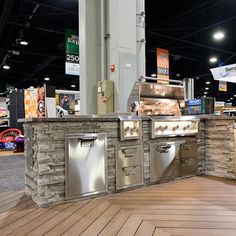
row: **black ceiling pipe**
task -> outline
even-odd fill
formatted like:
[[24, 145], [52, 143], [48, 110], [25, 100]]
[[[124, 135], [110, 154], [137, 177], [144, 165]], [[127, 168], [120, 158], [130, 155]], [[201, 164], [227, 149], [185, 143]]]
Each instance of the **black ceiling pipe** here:
[[13, 6], [15, 0], [5, 0], [5, 2], [1, 17], [0, 18], [0, 35], [1, 35], [5, 26], [8, 16], [9, 16]]

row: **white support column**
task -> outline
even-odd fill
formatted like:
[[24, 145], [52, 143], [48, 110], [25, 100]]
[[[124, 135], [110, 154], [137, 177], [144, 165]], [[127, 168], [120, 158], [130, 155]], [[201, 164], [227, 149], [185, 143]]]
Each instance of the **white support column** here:
[[146, 41], [145, 32], [145, 0], [136, 0], [137, 2], [137, 8], [136, 6], [137, 12], [136, 10], [137, 18], [137, 60], [137, 75], [138, 79], [140, 76], [146, 76], [146, 68], [145, 45]]
[[81, 110], [81, 114], [96, 114], [97, 110], [96, 105], [96, 93], [97, 95], [96, 85], [98, 80], [101, 80], [101, 1], [95, 0], [79, 0], [79, 26], [80, 48], [80, 88]]
[[[108, 46], [108, 70], [109, 79], [114, 80], [115, 108], [115, 112], [127, 112], [127, 101], [132, 88], [134, 84], [137, 79], [137, 48], [136, 25], [136, 0], [108, 0], [108, 31], [110, 35]], [[115, 65], [115, 72], [111, 72], [110, 67], [111, 65]]]

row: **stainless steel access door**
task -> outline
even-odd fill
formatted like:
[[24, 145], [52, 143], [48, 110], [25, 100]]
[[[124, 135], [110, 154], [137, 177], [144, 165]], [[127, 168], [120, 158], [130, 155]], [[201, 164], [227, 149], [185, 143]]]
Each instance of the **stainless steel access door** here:
[[153, 182], [165, 179], [176, 177], [179, 175], [179, 166], [180, 150], [180, 146], [186, 141], [176, 141], [170, 142], [166, 142], [154, 143], [150, 144], [150, 181]]
[[101, 193], [106, 191], [106, 145], [107, 139], [105, 134], [98, 134], [86, 133], [88, 134], [69, 135], [65, 135], [66, 149], [66, 198], [74, 198], [80, 196], [86, 196]]

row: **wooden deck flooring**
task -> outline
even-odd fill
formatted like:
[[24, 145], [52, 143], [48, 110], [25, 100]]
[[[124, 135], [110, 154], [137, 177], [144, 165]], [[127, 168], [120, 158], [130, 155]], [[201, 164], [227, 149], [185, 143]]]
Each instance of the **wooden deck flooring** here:
[[215, 178], [205, 177], [194, 177], [191, 178], [143, 188], [142, 189], [106, 196], [84, 201], [65, 204], [48, 208], [38, 208], [29, 197], [25, 196], [23, 192], [4, 192], [0, 193], [0, 235], [10, 235], [14, 236], [27, 235], [33, 235], [37, 236], [42, 235], [52, 236], [65, 235], [71, 236], [78, 235], [90, 236], [94, 235], [107, 236], [111, 235], [126, 236], [132, 235], [143, 236], [155, 235], [166, 236], [170, 235], [213, 236], [236, 236], [236, 185], [235, 181], [224, 180]]

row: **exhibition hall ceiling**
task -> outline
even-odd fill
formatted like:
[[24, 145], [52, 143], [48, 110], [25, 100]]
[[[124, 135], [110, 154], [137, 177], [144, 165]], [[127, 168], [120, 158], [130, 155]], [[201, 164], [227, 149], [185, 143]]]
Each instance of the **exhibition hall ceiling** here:
[[[209, 87], [207, 96], [215, 96], [219, 100], [223, 100], [227, 101], [231, 97], [236, 94], [236, 84], [228, 83], [228, 93], [218, 91], [218, 82], [213, 81], [209, 69], [217, 66], [220, 64], [230, 64], [236, 62], [236, 42], [234, 36], [236, 33], [236, 1], [228, 0], [196, 0], [192, 1], [186, 0], [146, 0], [146, 44], [147, 76], [156, 72], [156, 47], [168, 49], [170, 53], [170, 75], [171, 79], [195, 78], [195, 90], [196, 96], [203, 96], [206, 92], [205, 88]], [[0, 91], [4, 91], [6, 84], [21, 88], [25, 88], [43, 83], [45, 77], [51, 78], [47, 83], [54, 84], [59, 88], [71, 89], [72, 84], [78, 83], [78, 77], [65, 75], [65, 29], [78, 29], [78, 0], [0, 0]], [[220, 41], [213, 38], [214, 33], [220, 31], [225, 35]], [[218, 60], [214, 64], [209, 62], [210, 57], [216, 57]], [[10, 65], [9, 70], [3, 69], [3, 65]], [[25, 41], [29, 45], [24, 45]], [[79, 89], [78, 86], [73, 89]]]

